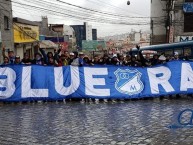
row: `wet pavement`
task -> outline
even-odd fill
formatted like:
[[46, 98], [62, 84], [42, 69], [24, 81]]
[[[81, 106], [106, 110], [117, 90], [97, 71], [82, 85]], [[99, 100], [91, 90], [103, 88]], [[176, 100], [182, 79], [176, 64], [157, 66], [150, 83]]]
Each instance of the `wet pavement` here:
[[0, 144], [3, 145], [48, 145], [130, 145], [134, 144], [143, 145], [170, 145], [175, 144], [184, 145], [193, 144], [193, 128], [168, 128], [169, 125], [177, 124], [177, 117], [180, 112], [181, 111], [188, 108], [193, 109], [193, 98], [181, 98], [183, 99], [163, 100], [156, 99], [152, 100], [145, 100], [121, 102], [95, 103], [91, 102], [87, 103], [53, 103], [55, 102], [50, 103], [4, 104], [0, 104]]

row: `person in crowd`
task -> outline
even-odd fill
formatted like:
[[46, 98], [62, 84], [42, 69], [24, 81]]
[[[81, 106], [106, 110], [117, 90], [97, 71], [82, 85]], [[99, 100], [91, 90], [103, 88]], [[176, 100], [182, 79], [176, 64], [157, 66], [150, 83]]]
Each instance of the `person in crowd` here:
[[59, 66], [59, 65], [55, 63], [55, 61], [53, 57], [49, 57], [51, 58], [48, 58], [48, 64], [46, 65], [51, 66], [57, 66], [55, 67]]
[[131, 66], [131, 55], [129, 54], [127, 54], [125, 59], [124, 64], [126, 66]]
[[9, 58], [9, 62], [10, 64], [14, 64], [15, 60], [15, 56], [14, 51], [10, 50], [8, 50], [8, 56], [6, 56], [5, 51], [5, 46], [3, 46], [2, 50], [2, 54], [4, 58], [7, 57]]
[[75, 55], [72, 51], [69, 55], [69, 65], [71, 65], [71, 64], [75, 58]]
[[79, 66], [84, 66], [85, 62], [84, 61], [84, 56], [85, 56], [83, 52], [79, 52]]
[[185, 53], [183, 60], [185, 61], [189, 61], [190, 59], [189, 58], [189, 54], [187, 53]]
[[[48, 59], [49, 59], [44, 49], [39, 47], [39, 50], [41, 54], [43, 57], [42, 58], [44, 62], [45, 65], [49, 65]], [[49, 56], [50, 56], [50, 55], [49, 54]]]
[[179, 57], [179, 53], [178, 52], [174, 52], [174, 60], [180, 60]]
[[84, 64], [82, 65], [85, 66], [90, 66], [95, 65], [91, 63], [91, 61], [88, 56], [85, 55], [83, 59]]
[[24, 53], [24, 57], [21, 61], [21, 64], [30, 65], [32, 61], [29, 57], [30, 56], [26, 53]]
[[136, 67], [140, 67], [141, 65], [141, 64], [134, 55], [132, 56], [131, 57], [131, 65], [129, 66]]
[[21, 64], [21, 61], [20, 56], [15, 56], [15, 59], [14, 64], [17, 65]]
[[140, 51], [140, 46], [138, 45], [135, 47], [137, 48], [139, 52], [138, 53], [140, 61], [142, 66], [147, 67], [153, 66], [152, 65], [150, 55], [151, 54], [146, 54], [146, 56], [144, 57], [141, 50]]
[[154, 54], [152, 60], [151, 59], [152, 66], [158, 65], [159, 63], [159, 56], [156, 54]]
[[169, 55], [167, 55], [166, 58], [166, 62], [168, 62], [172, 60], [171, 56]]
[[44, 65], [45, 63], [44, 64], [44, 59], [43, 59], [41, 54], [39, 53], [35, 53], [34, 60], [32, 60], [32, 64], [39, 65]]
[[123, 55], [124, 54], [120, 54], [119, 53], [118, 58], [119, 62], [118, 60], [117, 65], [122, 66], [126, 65], [125, 64], [125, 59]]
[[[85, 63], [83, 61], [84, 55], [84, 53], [82, 52], [76, 53], [78, 52], [74, 52], [74, 58], [71, 64], [73, 66], [81, 66]], [[79, 58], [78, 56], [79, 54]]]
[[79, 64], [78, 52], [76, 51], [74, 51], [72, 56], [72, 53], [70, 56], [70, 60], [69, 65], [76, 66], [80, 65]]
[[112, 59], [111, 60], [111, 64], [113, 65], [117, 65], [119, 61], [117, 56], [118, 55], [114, 54]]
[[54, 56], [52, 52], [48, 52], [47, 55], [48, 60], [50, 58], [54, 58]]
[[8, 57], [4, 57], [4, 59], [2, 65], [9, 65], [10, 63], [9, 58]]
[[95, 65], [100, 65], [102, 63], [102, 59], [101, 61], [98, 55], [95, 55], [93, 61], [91, 62]]
[[165, 64], [166, 62], [166, 57], [163, 55], [162, 55], [157, 59], [159, 60], [159, 64]]
[[107, 56], [109, 55], [105, 53], [103, 57], [102, 57], [100, 62], [102, 62], [99, 64], [104, 65], [111, 65], [111, 60], [109, 56]]
[[65, 66], [69, 65], [69, 61], [70, 61], [68, 57], [64, 54], [61, 54], [61, 55], [58, 62], [58, 66]]

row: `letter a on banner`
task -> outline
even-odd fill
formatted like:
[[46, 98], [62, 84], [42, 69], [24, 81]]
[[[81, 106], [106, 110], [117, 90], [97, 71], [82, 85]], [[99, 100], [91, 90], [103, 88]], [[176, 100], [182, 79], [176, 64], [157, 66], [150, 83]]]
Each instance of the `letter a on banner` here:
[[64, 77], [70, 77], [68, 76], [64, 76], [63, 73], [63, 69], [62, 67], [58, 67], [54, 68], [55, 84], [55, 88], [57, 92], [61, 95], [65, 95], [66, 96], [70, 95], [75, 92], [78, 88], [80, 84], [79, 70], [78, 67], [76, 67], [70, 66], [71, 74], [71, 83], [69, 87], [64, 87]]
[[181, 85], [180, 90], [183, 91], [187, 91], [189, 89], [193, 89], [193, 72], [192, 68], [189, 63], [182, 63], [181, 74]]
[[[148, 74], [150, 83], [150, 86], [152, 94], [159, 94], [160, 92], [159, 93], [159, 89], [158, 85], [160, 85], [164, 88], [166, 92], [173, 92], [174, 90], [174, 89], [169, 82], [169, 80], [171, 76], [171, 72], [169, 68], [165, 67], [161, 66], [163, 67], [149, 68], [147, 70]], [[161, 74], [163, 75], [159, 77], [156, 76], [160, 74]]]

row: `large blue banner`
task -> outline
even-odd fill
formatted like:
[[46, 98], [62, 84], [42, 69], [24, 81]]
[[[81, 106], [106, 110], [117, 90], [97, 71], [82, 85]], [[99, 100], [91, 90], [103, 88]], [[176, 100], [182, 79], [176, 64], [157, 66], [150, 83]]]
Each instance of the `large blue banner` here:
[[146, 68], [127, 67], [107, 66], [79, 67], [75, 67], [71, 66], [63, 67], [34, 66], [0, 66], [0, 101], [19, 101], [42, 100], [60, 100], [68, 98], [96, 98], [100, 99], [105, 98], [118, 98], [122, 99], [131, 98], [156, 97], [163, 95], [176, 94], [186, 94], [193, 93], [193, 62], [177, 61], [173, 61], [162, 65]]

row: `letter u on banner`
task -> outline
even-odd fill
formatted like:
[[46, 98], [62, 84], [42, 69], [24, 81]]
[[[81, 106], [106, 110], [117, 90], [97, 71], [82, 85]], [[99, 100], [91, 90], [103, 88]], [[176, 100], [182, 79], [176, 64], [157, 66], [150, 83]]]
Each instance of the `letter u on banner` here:
[[71, 76], [71, 83], [69, 87], [64, 87], [64, 77], [70, 77], [68, 76], [64, 76], [63, 73], [63, 69], [62, 67], [58, 67], [54, 68], [55, 84], [55, 88], [58, 94], [59, 93], [60, 95], [64, 95], [66, 96], [70, 95], [75, 92], [78, 88], [80, 84], [79, 70], [78, 67], [76, 67], [70, 66]]

